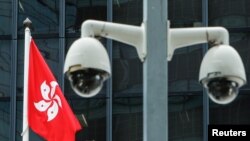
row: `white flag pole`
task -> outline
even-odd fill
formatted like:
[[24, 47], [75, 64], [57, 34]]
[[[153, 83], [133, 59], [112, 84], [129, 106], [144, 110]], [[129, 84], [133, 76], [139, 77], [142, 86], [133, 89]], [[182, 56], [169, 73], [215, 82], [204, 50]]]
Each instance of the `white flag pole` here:
[[28, 76], [29, 60], [29, 56], [30, 44], [31, 38], [30, 27], [32, 22], [27, 18], [26, 18], [23, 23], [25, 27], [25, 33], [24, 46], [25, 50], [24, 55], [24, 78], [23, 95], [23, 128], [22, 137], [22, 141], [29, 141], [29, 137], [28, 122]]

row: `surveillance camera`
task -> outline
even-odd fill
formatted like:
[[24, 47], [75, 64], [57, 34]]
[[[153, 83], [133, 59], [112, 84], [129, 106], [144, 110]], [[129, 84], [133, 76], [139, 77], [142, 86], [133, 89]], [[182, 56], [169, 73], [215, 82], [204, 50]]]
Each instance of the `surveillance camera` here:
[[76, 93], [78, 95], [86, 98], [95, 96], [102, 88], [104, 81], [110, 77], [111, 73], [109, 58], [107, 53], [105, 49], [101, 43], [96, 39], [88, 37], [84, 37], [77, 40], [73, 43], [68, 52], [66, 56], [64, 68], [64, 72], [68, 78], [70, 82], [72, 88]]
[[199, 80], [205, 88], [211, 100], [216, 103], [221, 104], [227, 104], [231, 102], [237, 97], [239, 90], [239, 88], [243, 86], [246, 82], [246, 76], [244, 67], [241, 59], [239, 55], [236, 50], [232, 47], [227, 45], [218, 45], [209, 49], [202, 61], [200, 69]]

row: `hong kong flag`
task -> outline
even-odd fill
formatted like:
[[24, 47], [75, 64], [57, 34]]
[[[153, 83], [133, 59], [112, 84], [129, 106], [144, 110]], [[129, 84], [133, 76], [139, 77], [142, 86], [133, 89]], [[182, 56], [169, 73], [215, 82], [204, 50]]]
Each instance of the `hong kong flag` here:
[[35, 43], [32, 38], [30, 45], [29, 67], [28, 82], [28, 123], [31, 129], [45, 139], [49, 141], [75, 141], [75, 133], [81, 129], [79, 122], [73, 113], [65, 98], [64, 97], [62, 92], [59, 86], [50, 70], [39, 51]]

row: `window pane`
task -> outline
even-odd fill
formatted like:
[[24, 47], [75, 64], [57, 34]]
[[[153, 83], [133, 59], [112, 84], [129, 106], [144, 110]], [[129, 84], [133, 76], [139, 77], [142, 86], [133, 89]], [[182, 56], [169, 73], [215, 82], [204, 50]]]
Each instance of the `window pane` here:
[[[245, 68], [247, 80], [250, 80], [250, 55], [249, 57], [250, 51], [249, 47], [250, 45], [250, 34], [248, 33], [230, 33], [230, 42], [231, 46], [233, 46], [239, 53], [241, 57]], [[243, 89], [250, 89], [250, 83], [248, 83], [241, 88]]]
[[34, 34], [35, 33], [58, 33], [59, 29], [59, 0], [19, 0], [19, 2], [18, 7], [19, 5], [18, 14], [18, 32], [22, 34], [24, 33], [23, 28], [23, 22], [27, 17], [32, 21], [32, 25], [34, 28], [35, 29], [31, 32]]
[[[142, 123], [143, 125], [142, 110], [142, 78], [143, 74], [142, 63], [139, 58], [135, 48], [131, 46], [118, 42], [114, 41], [112, 51], [112, 64], [113, 68], [112, 72], [113, 86], [112, 85], [114, 97], [113, 102], [113, 109], [112, 123], [113, 125], [112, 130], [113, 140], [118, 141], [142, 141], [143, 134], [143, 130]], [[143, 4], [143, 0], [126, 0], [124, 1], [113, 1], [113, 21], [117, 23], [141, 26], [143, 15], [142, 8]]]
[[202, 24], [202, 0], [169, 0], [168, 3], [168, 18], [170, 21], [170, 26], [173, 27], [184, 27], [201, 26]]
[[196, 45], [191, 47], [179, 49], [175, 50], [175, 54], [172, 59], [169, 63], [168, 68], [169, 79], [168, 83], [169, 89], [169, 94], [177, 94], [185, 92], [192, 93], [200, 93], [202, 90], [202, 85], [200, 85], [199, 80], [199, 74], [200, 66], [203, 56], [202, 57], [203, 51], [203, 49], [201, 45]]
[[250, 111], [249, 109], [250, 105], [249, 101], [250, 101], [249, 91], [245, 91], [246, 95], [243, 94], [243, 92], [240, 92], [239, 96], [231, 103], [223, 106], [213, 103], [215, 102], [210, 102], [210, 112], [209, 110], [210, 115], [209, 120], [210, 118], [210, 124], [250, 124]]
[[202, 96], [190, 96], [187, 95], [183, 96], [170, 96], [169, 99], [169, 141], [191, 141], [189, 140], [196, 141], [202, 141], [203, 137], [203, 103]]
[[66, 32], [69, 33], [73, 33], [78, 32], [80, 31], [80, 27], [83, 21], [87, 20], [88, 19], [94, 19], [99, 20], [106, 21], [107, 13], [107, 0], [73, 0], [75, 1], [66, 0]]
[[143, 74], [142, 63], [139, 59], [135, 48], [134, 47], [123, 44], [122, 43], [114, 42], [113, 45], [113, 62], [112, 60], [113, 65], [113, 69], [112, 73], [113, 77], [113, 91], [115, 96], [135, 96], [142, 95], [142, 78]]
[[18, 98], [16, 102], [16, 134], [15, 132], [16, 136], [16, 141], [22, 141], [22, 135], [21, 137], [22, 132], [22, 128], [23, 114], [23, 103], [22, 99], [23, 100], [22, 98]]
[[246, 27], [250, 25], [250, 1], [248, 0], [208, 0], [209, 4], [208, 8], [209, 12], [209, 25], [214, 26], [219, 26], [217, 25], [228, 27]]
[[142, 141], [143, 121], [142, 114], [142, 98], [140, 97], [136, 98], [135, 97], [131, 98], [117, 98], [113, 99], [113, 114], [112, 119], [113, 125], [112, 130], [113, 128], [113, 140], [116, 141]]
[[141, 25], [143, 16], [142, 17], [143, 13], [142, 4], [143, 6], [142, 0], [117, 0], [113, 1], [113, 18], [114, 22], [122, 23], [123, 24], [140, 25]]
[[0, 140], [3, 141], [9, 141], [9, 137], [10, 125], [10, 104], [9, 100], [11, 99], [7, 98], [2, 98], [0, 95]]
[[[106, 100], [105, 98], [95, 99], [85, 99], [81, 98], [77, 97], [79, 98], [69, 98], [67, 99], [72, 109], [78, 118], [78, 119], [83, 127], [83, 130], [77, 132], [76, 141], [105, 141], [106, 139]], [[84, 122], [83, 120], [83, 116], [84, 116], [87, 122], [88, 126], [83, 126]]]
[[[36, 39], [36, 38], [34, 39], [39, 50], [49, 67], [56, 79], [59, 77], [61, 77], [59, 71], [60, 67], [59, 69], [59, 44], [58, 39]], [[17, 71], [17, 96], [23, 96], [23, 81], [24, 57], [24, 42], [23, 40], [19, 40], [18, 43], [18, 53], [17, 64], [18, 62]]]
[[[113, 92], [115, 96], [135, 96], [142, 95], [142, 63], [139, 58], [135, 48], [131, 46], [118, 42], [114, 41], [113, 44], [112, 52], [113, 56], [112, 60], [113, 68], [112, 72], [113, 78]], [[113, 18], [114, 22], [125, 24], [135, 25], [139, 26], [142, 22], [142, 0], [133, 0], [129, 1], [114, 1], [113, 4]]]
[[0, 24], [1, 22], [0, 31], [0, 35], [10, 35], [11, 33], [11, 20], [12, 12], [11, 14], [12, 8], [11, 10], [12, 5], [10, 4], [12, 4], [12, 0], [1, 0], [0, 3], [0, 11], [1, 9], [0, 18]]
[[10, 91], [11, 69], [11, 42], [7, 40], [0, 40], [0, 79], [0, 98], [3, 97], [9, 97], [10, 95]]
[[[202, 91], [202, 87], [200, 84], [198, 79], [200, 66], [203, 54], [203, 50], [202, 45], [189, 46], [191, 47], [178, 49], [174, 53], [174, 55], [171, 61], [169, 61], [168, 70], [169, 81], [168, 82], [169, 90], [169, 94], [177, 94], [185, 92], [192, 93], [199, 93]], [[168, 6], [169, 10], [169, 14], [168, 12], [171, 27], [185, 27], [202, 26], [202, 0], [169, 0]]]

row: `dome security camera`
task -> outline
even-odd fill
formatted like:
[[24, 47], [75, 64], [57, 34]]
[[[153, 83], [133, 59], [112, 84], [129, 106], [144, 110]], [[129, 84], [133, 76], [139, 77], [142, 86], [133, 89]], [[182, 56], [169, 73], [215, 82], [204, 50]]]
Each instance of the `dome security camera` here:
[[66, 56], [64, 68], [64, 72], [68, 78], [70, 82], [72, 88], [76, 93], [78, 95], [85, 98], [92, 97], [96, 95], [102, 88], [104, 81], [109, 78], [111, 74], [110, 63], [109, 58], [107, 52], [101, 43], [96, 39], [88, 37], [84, 37], [77, 40], [72, 44]]
[[231, 102], [237, 97], [239, 90], [239, 88], [243, 86], [246, 82], [246, 76], [244, 67], [241, 59], [239, 55], [236, 50], [232, 47], [228, 45], [218, 45], [209, 49], [202, 61], [200, 69], [199, 80], [203, 85], [207, 91], [207, 92], [209, 96], [212, 101], [218, 104], [227, 104]]

